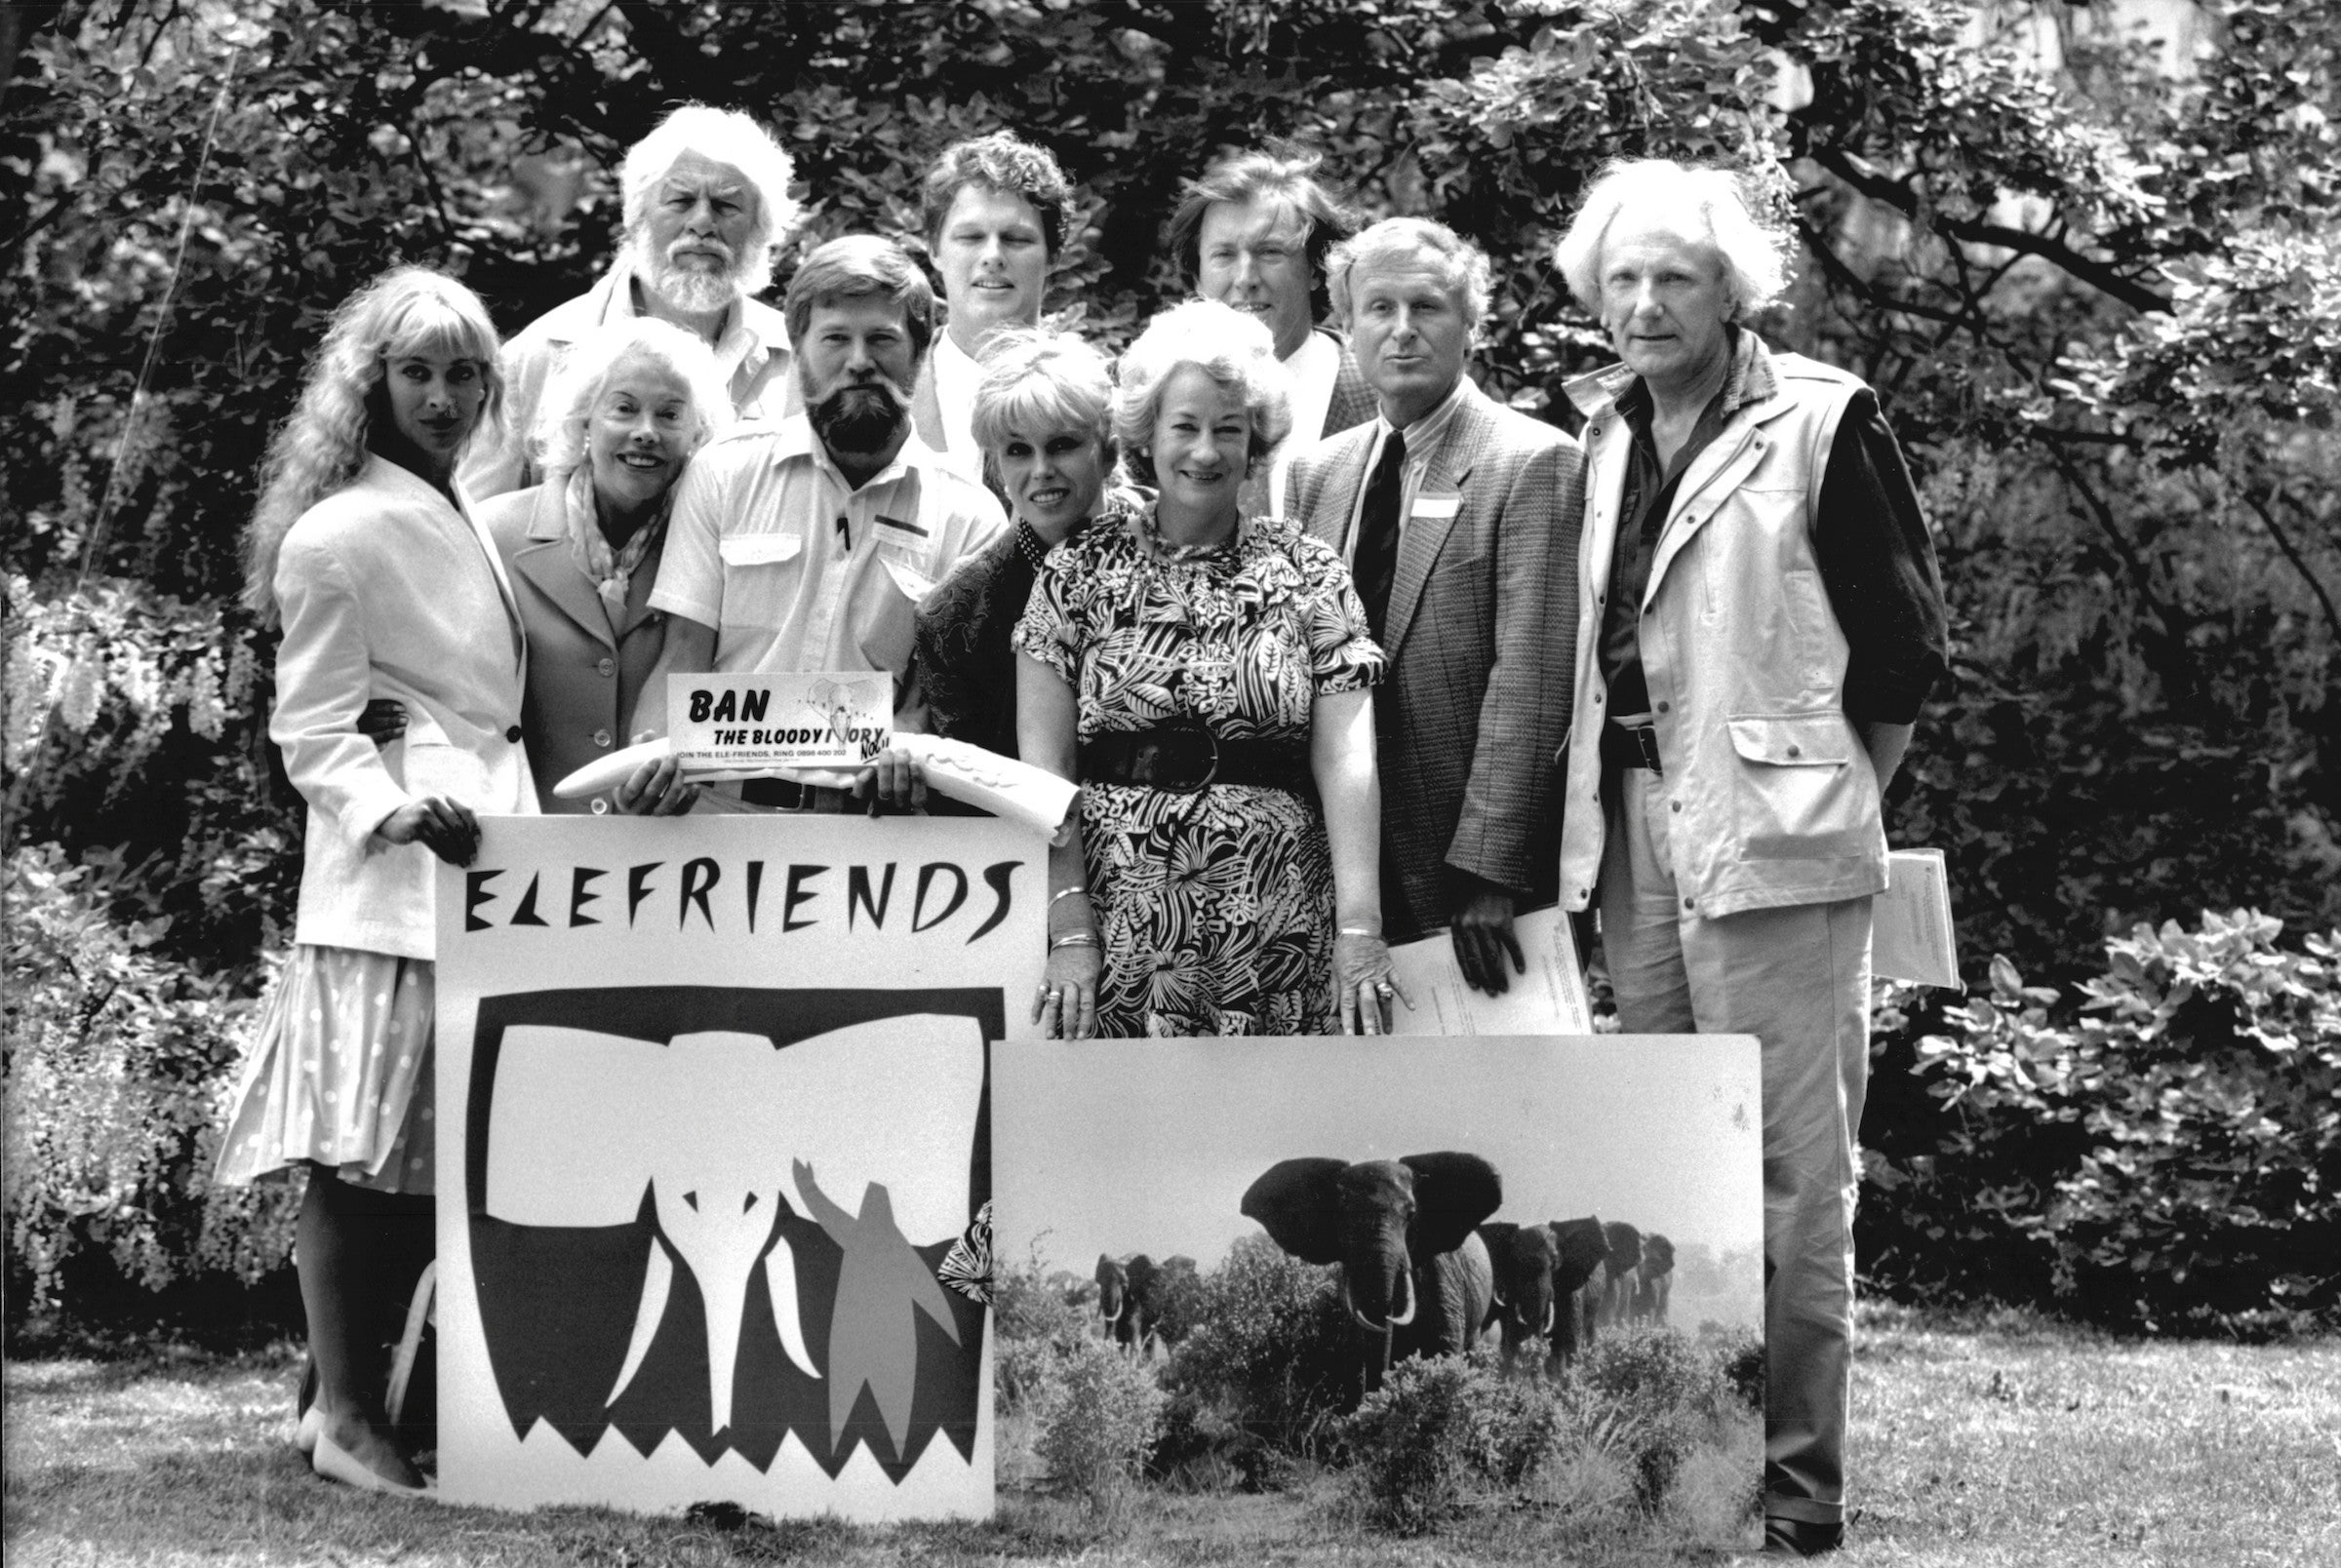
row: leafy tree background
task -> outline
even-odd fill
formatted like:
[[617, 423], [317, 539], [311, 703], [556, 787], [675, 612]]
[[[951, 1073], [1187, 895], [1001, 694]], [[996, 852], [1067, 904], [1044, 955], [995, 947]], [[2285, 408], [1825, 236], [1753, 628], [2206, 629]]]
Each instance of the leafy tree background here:
[[[7, 600], [0, 814], [6, 860], [9, 1304], [16, 1333], [171, 1307], [211, 1318], [276, 1312], [237, 1286], [283, 1257], [282, 1196], [208, 1193], [213, 1117], [267, 956], [287, 940], [299, 817], [264, 736], [270, 647], [232, 605], [238, 541], [264, 443], [334, 303], [394, 260], [458, 271], [511, 331], [591, 283], [615, 249], [617, 159], [678, 98], [740, 105], [768, 118], [796, 157], [809, 211], [794, 251], [850, 229], [909, 233], [924, 163], [955, 138], [1005, 125], [1053, 147], [1082, 190], [1086, 230], [1060, 260], [1051, 305], [1113, 347], [1177, 292], [1160, 235], [1179, 184], [1215, 150], [1282, 135], [1318, 147], [1366, 212], [1435, 215], [1488, 248], [1500, 280], [1480, 371], [1498, 397], [1570, 425], [1562, 380], [1607, 358], [1545, 256], [1604, 159], [1655, 153], [1747, 166], [1804, 238], [1802, 278], [1764, 331], [1876, 383], [1925, 490], [1956, 618], [1955, 677], [1930, 704], [1890, 805], [1896, 842], [1945, 847], [1969, 976], [2006, 1005], [1989, 1018], [1943, 996], [1894, 999], [1881, 1017], [1862, 1267], [1887, 1289], [2033, 1296], [2127, 1322], [2259, 1332], [2335, 1313], [2335, 1277], [2236, 1246], [2238, 1234], [2330, 1237], [2341, 1131], [2311, 1090], [2341, 1059], [2321, 1023], [2289, 1053], [2259, 1044], [2268, 987], [2204, 978], [2169, 1008], [2226, 995], [2227, 1033], [2186, 1049], [2242, 1051], [2222, 1104], [2298, 1129], [2307, 1174], [2242, 1222], [2202, 1171], [2175, 1169], [2199, 1219], [2123, 1240], [2029, 1222], [2155, 1105], [2096, 1110], [1967, 1089], [2072, 1043], [2080, 982], [2107, 973], [2109, 936], [2246, 904], [2304, 931], [2341, 922], [2328, 673], [2341, 624], [2334, 414], [2341, 382], [2340, 16], [2316, 0], [2115, 6], [2034, 0], [1093, 0], [738, 5], [705, 0], [86, 0], [0, 8], [0, 490]], [[2242, 1294], [2165, 1306], [2172, 1272], [2247, 1275]], [[2229, 972], [2279, 938], [2250, 923], [2205, 931]], [[2074, 1260], [2120, 1244], [2144, 1261], [2116, 1288]], [[2138, 9], [2185, 24], [2175, 53], [2127, 28]], [[2285, 983], [2322, 993], [2333, 981], [2314, 956]]]

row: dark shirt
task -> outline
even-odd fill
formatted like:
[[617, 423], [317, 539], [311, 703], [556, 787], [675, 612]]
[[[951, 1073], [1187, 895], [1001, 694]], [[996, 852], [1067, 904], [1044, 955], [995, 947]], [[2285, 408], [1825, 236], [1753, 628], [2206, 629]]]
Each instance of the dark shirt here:
[[939, 736], [964, 740], [1011, 758], [1018, 755], [1015, 658], [1009, 640], [1030, 595], [1037, 573], [1018, 536], [1026, 530], [1019, 522], [974, 556], [959, 564], [920, 608], [915, 617], [912, 668], [928, 709], [929, 730]]
[[[1856, 723], [1911, 724], [1947, 666], [1947, 622], [1933, 551], [1906, 464], [1872, 391], [1864, 387], [1850, 399], [1836, 432], [1816, 504], [1811, 539], [1819, 574], [1849, 650], [1841, 697], [1845, 714]], [[1638, 380], [1615, 404], [1632, 436], [1598, 656], [1614, 716], [1647, 713], [1649, 701], [1639, 652], [1639, 611], [1682, 475], [1747, 398], [1737, 371], [1702, 412], [1692, 434], [1669, 464], [1660, 465], [1651, 430], [1652, 405], [1646, 385]]]

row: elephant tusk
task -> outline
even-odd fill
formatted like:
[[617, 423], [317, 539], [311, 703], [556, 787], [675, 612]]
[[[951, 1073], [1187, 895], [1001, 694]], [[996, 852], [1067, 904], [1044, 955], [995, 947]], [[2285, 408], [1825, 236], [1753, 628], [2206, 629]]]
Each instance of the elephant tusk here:
[[1555, 1319], [1555, 1303], [1548, 1301], [1541, 1325], [1534, 1332], [1540, 1335], [1549, 1335], [1553, 1327]]
[[1412, 1287], [1410, 1265], [1401, 1269], [1399, 1276], [1400, 1287], [1405, 1297], [1406, 1305], [1403, 1313], [1391, 1318], [1391, 1327], [1407, 1326], [1414, 1320], [1418, 1305], [1418, 1294]]
[[813, 1364], [803, 1337], [793, 1252], [785, 1236], [775, 1235], [772, 1248], [764, 1260], [769, 1294], [780, 1342], [790, 1361], [810, 1378], [818, 1380], [822, 1375]]
[[662, 1243], [654, 1236], [640, 1303], [629, 1344], [620, 1371], [605, 1403], [605, 1409], [615, 1403], [640, 1369], [664, 1314], [673, 1279], [673, 1265]]

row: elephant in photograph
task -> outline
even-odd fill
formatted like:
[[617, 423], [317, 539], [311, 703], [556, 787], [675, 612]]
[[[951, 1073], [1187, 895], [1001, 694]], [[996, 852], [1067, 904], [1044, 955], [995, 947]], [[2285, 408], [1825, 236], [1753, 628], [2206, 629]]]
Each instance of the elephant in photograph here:
[[1674, 1244], [1664, 1235], [1652, 1232], [1644, 1236], [1638, 1285], [1633, 1306], [1634, 1319], [1663, 1326], [1667, 1319], [1667, 1307], [1675, 1259]]
[[1473, 1154], [1444, 1152], [1353, 1163], [1323, 1157], [1287, 1158], [1254, 1180], [1242, 1198], [1240, 1212], [1259, 1222], [1284, 1251], [1314, 1265], [1339, 1265], [1342, 1302], [1353, 1326], [1359, 1397], [1379, 1388], [1393, 1362], [1409, 1356], [1460, 1353], [1472, 1345], [1487, 1320], [1495, 1286], [1490, 1256], [1476, 1229], [1502, 1204], [1501, 1179], [1492, 1165]]
[[1094, 1275], [1098, 1290], [1098, 1313], [1105, 1337], [1132, 1353], [1144, 1355], [1158, 1337], [1170, 1344], [1183, 1329], [1183, 1317], [1172, 1333], [1165, 1335], [1166, 1310], [1175, 1289], [1198, 1275], [1194, 1259], [1176, 1255], [1158, 1265], [1148, 1254], [1138, 1253], [1118, 1259], [1109, 1254], [1099, 1255]]
[[1540, 1369], [1549, 1354], [1548, 1348], [1558, 1322], [1554, 1285], [1559, 1254], [1551, 1229], [1547, 1226], [1490, 1221], [1477, 1230], [1489, 1254], [1494, 1282], [1488, 1321], [1500, 1329], [1503, 1364], [1507, 1372], [1516, 1370], [1524, 1354], [1530, 1356], [1530, 1369]]
[[1642, 1249], [1642, 1236], [1637, 1227], [1621, 1222], [1609, 1222], [1603, 1228], [1609, 1245], [1605, 1267], [1605, 1280], [1600, 1309], [1600, 1321], [1604, 1327], [1620, 1326], [1628, 1321], [1638, 1285]]
[[1552, 1292], [1558, 1305], [1552, 1335], [1554, 1360], [1566, 1361], [1575, 1354], [1581, 1343], [1591, 1345], [1600, 1299], [1606, 1286], [1608, 1240], [1600, 1218], [1589, 1216], [1551, 1222], [1549, 1228], [1556, 1246]]

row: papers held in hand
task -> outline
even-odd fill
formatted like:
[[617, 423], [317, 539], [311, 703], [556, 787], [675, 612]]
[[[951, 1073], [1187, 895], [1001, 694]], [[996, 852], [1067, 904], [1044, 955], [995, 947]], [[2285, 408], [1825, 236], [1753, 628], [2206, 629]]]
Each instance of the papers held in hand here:
[[1873, 972], [1875, 976], [1964, 991], [1957, 960], [1945, 857], [1939, 848], [1893, 850], [1888, 855], [1888, 888], [1873, 900]]
[[1399, 1006], [1392, 1027], [1397, 1034], [1458, 1036], [1586, 1035], [1594, 1033], [1587, 993], [1566, 913], [1549, 907], [1517, 915], [1514, 928], [1528, 966], [1526, 974], [1512, 972], [1506, 958], [1508, 988], [1501, 996], [1488, 996], [1468, 986], [1456, 961], [1449, 933], [1445, 930], [1391, 950], [1393, 975], [1415, 1003], [1412, 1012]]

